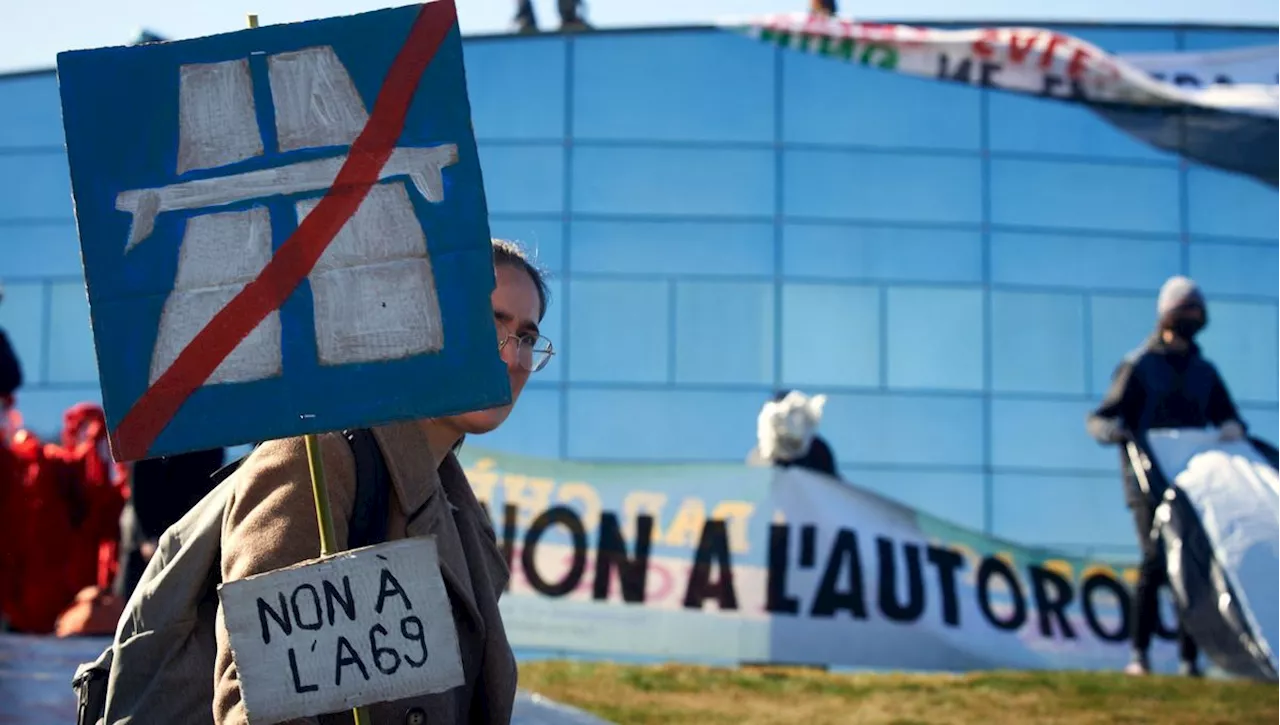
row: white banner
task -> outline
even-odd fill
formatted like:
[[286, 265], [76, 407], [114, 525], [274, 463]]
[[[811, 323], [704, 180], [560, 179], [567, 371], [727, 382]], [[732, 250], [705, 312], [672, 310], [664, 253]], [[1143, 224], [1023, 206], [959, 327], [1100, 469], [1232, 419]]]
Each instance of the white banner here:
[[1114, 55], [1080, 38], [1045, 29], [1030, 27], [994, 27], [957, 30], [943, 30], [905, 25], [854, 22], [833, 17], [795, 13], [723, 21], [721, 27], [787, 48], [889, 71], [1085, 104], [1124, 130], [1153, 145], [1220, 168], [1245, 173], [1275, 185], [1277, 176], [1276, 123], [1280, 101], [1277, 83], [1277, 45], [1212, 52]]
[[[801, 469], [780, 470], [746, 466], [608, 466], [508, 457], [467, 448], [462, 452], [473, 487], [493, 513], [498, 540], [511, 561], [512, 581], [501, 602], [508, 634], [517, 650], [588, 653], [611, 657], [719, 662], [780, 662], [862, 668], [968, 670], [975, 669], [1118, 669], [1129, 657], [1132, 569], [1014, 544], [942, 521], [845, 482]], [[1157, 668], [1172, 669], [1172, 612], [1167, 606], [1152, 657]]]
[[1265, 86], [1276, 86], [1280, 77], [1280, 45], [1262, 45], [1201, 52], [1138, 53], [1118, 54], [1119, 59], [1159, 80], [1168, 82], [1180, 87], [1200, 88], [1215, 84], [1225, 85], [1250, 84]]
[[[1053, 97], [1091, 102], [1153, 106], [1195, 105], [1276, 117], [1280, 98], [1273, 78], [1258, 83], [1210, 84], [1200, 88], [1178, 85], [1153, 78], [1149, 71], [1171, 72], [1184, 64], [1195, 78], [1212, 78], [1216, 54], [1138, 56], [1145, 69], [1080, 39], [1050, 30], [1031, 27], [1005, 27], [958, 30], [942, 30], [903, 25], [852, 22], [834, 17], [798, 13], [765, 16], [726, 24], [778, 45], [911, 75], [933, 77]], [[1274, 68], [1275, 49], [1271, 49]]]

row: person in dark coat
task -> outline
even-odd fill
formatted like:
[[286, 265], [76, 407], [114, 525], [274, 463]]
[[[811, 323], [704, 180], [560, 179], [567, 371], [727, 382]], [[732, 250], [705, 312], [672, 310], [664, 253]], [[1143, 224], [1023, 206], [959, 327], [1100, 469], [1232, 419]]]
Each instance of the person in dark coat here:
[[[1103, 445], [1120, 445], [1125, 499], [1133, 514], [1142, 558], [1133, 604], [1132, 659], [1125, 671], [1131, 674], [1149, 674], [1148, 650], [1158, 618], [1157, 588], [1167, 581], [1164, 556], [1158, 541], [1152, 540], [1153, 516], [1161, 491], [1143, 491], [1123, 449], [1130, 440], [1142, 444], [1148, 431], [1157, 429], [1217, 427], [1223, 440], [1243, 440], [1246, 430], [1231, 396], [1216, 368], [1203, 356], [1194, 338], [1209, 322], [1204, 295], [1191, 279], [1176, 275], [1161, 287], [1157, 305], [1158, 321], [1155, 333], [1138, 349], [1127, 356], [1115, 370], [1112, 383], [1101, 405], [1087, 417], [1087, 431]], [[1198, 677], [1198, 648], [1182, 626], [1179, 630], [1180, 672]]]
[[[14, 406], [14, 394], [23, 385], [23, 374], [20, 362], [4, 330], [0, 327], [0, 415]], [[3, 287], [0, 287], [0, 302], [3, 302]]]
[[212, 475], [224, 465], [225, 451], [220, 448], [137, 461], [134, 465], [130, 485], [130, 497], [120, 517], [121, 540], [118, 572], [113, 587], [115, 595], [127, 600], [143, 573], [161, 535], [213, 489]]
[[14, 350], [4, 330], [0, 328], [0, 408], [12, 407], [14, 394], [23, 383], [23, 375], [20, 363]]

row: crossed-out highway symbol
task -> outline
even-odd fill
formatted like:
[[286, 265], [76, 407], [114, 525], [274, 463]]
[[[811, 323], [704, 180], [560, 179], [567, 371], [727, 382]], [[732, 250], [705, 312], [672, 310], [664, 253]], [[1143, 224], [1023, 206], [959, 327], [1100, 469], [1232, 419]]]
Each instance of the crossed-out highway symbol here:
[[[266, 154], [254, 98], [249, 58], [181, 66], [180, 72], [177, 176], [196, 171], [200, 178], [119, 193], [115, 206], [133, 216], [125, 253], [152, 235], [157, 215], [173, 211], [197, 211], [185, 221], [174, 287], [164, 304], [150, 366], [149, 384], [154, 384], [202, 328], [266, 266], [273, 254], [272, 213], [291, 213], [300, 223], [330, 188], [346, 160], [346, 152], [369, 120], [367, 111], [344, 65], [328, 45], [266, 56], [278, 152], [311, 150], [307, 160], [282, 158], [280, 164], [237, 173], [223, 168]], [[408, 186], [396, 177], [407, 177], [414, 191], [433, 204], [444, 200], [442, 169], [458, 161], [455, 144], [424, 148], [396, 147], [357, 211], [342, 227], [308, 276], [312, 294], [316, 348], [321, 366], [397, 359], [437, 351], [443, 348], [443, 326], [425, 234], [414, 210]], [[219, 365], [205, 384], [249, 382], [277, 376], [283, 373], [282, 330], [279, 310], [272, 311]], [[316, 153], [331, 149], [334, 155], [315, 159]], [[219, 169], [225, 173], [199, 173]]]

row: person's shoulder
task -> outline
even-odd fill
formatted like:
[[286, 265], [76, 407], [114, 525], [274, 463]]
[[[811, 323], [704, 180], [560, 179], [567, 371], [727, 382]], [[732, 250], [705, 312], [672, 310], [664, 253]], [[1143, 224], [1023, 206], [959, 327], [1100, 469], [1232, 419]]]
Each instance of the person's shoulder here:
[[1129, 376], [1136, 370], [1141, 367], [1149, 357], [1149, 349], [1144, 345], [1133, 349], [1123, 355], [1112, 371], [1111, 377], [1113, 381]]
[[[283, 494], [282, 489], [296, 489], [311, 495], [311, 470], [304, 436], [297, 436], [264, 441], [255, 446], [233, 474], [235, 498], [257, 498], [268, 492], [260, 489], [271, 489]], [[349, 446], [340, 433], [324, 433], [317, 435], [322, 457], [326, 482], [331, 490], [344, 484], [351, 476], [345, 472], [354, 469], [354, 459]]]
[[1217, 367], [1208, 357], [1204, 355], [1201, 349], [1197, 347], [1196, 352], [1192, 359], [1193, 364], [1215, 375], [1219, 374]]
[[1152, 340], [1144, 340], [1143, 342], [1129, 351], [1123, 356], [1121, 364], [1127, 364], [1131, 366], [1136, 366], [1147, 360], [1148, 360], [1159, 354], [1153, 345]]
[[[283, 567], [314, 557], [320, 546], [316, 517], [316, 507], [305, 440], [299, 437], [265, 441], [258, 445], [224, 483], [231, 488], [222, 512], [224, 578], [234, 579]], [[323, 463], [325, 484], [336, 536], [343, 542], [355, 494], [353, 457], [341, 434], [318, 434]]]

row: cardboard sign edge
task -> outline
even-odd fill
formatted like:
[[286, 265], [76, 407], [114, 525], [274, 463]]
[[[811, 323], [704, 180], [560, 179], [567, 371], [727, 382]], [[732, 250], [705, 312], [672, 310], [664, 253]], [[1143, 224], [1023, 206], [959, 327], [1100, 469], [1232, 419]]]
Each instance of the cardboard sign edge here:
[[[448, 584], [444, 581], [443, 570], [440, 561], [437, 537], [433, 534], [418, 535], [316, 557], [284, 567], [217, 584], [217, 592], [220, 611], [225, 605], [223, 591], [228, 588], [235, 590], [255, 580], [260, 580], [266, 577], [310, 566], [352, 558], [356, 554], [375, 549], [404, 548], [425, 543], [431, 549], [427, 559], [434, 559], [435, 568], [440, 572], [446, 603], [452, 609], [452, 598], [448, 591]], [[444, 688], [435, 692], [424, 692], [409, 697], [418, 697], [446, 692], [465, 685], [465, 675], [461, 650], [461, 643], [456, 626], [451, 624], [454, 628], [453, 647], [452, 653], [458, 665], [456, 669], [457, 679], [446, 680]], [[316, 717], [319, 715], [290, 716], [282, 720], [271, 720], [255, 719], [244, 696], [242, 688], [240, 702], [245, 711], [247, 721], [252, 725], [271, 725], [299, 717]], [[231, 652], [233, 662], [236, 666], [238, 679], [240, 670], [239, 653], [230, 642], [229, 627], [227, 645]], [[226, 626], [225, 617], [222, 625]]]

